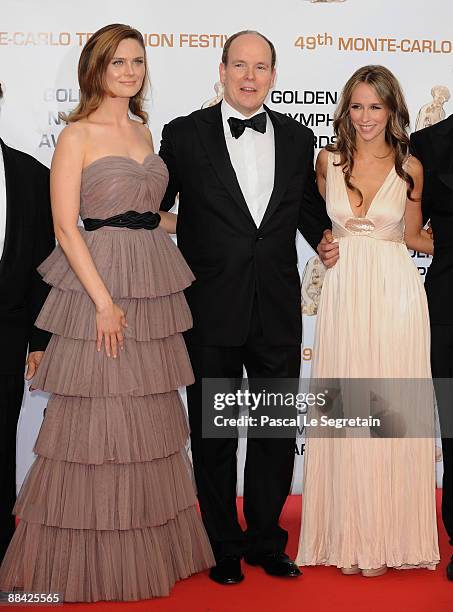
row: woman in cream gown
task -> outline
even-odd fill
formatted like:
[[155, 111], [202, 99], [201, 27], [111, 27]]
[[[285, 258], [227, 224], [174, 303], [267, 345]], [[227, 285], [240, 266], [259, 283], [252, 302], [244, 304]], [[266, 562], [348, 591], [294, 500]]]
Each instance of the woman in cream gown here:
[[[429, 390], [430, 368], [430, 341], [427, 303], [422, 282], [406, 248], [432, 253], [432, 240], [422, 229], [420, 197], [424, 172], [419, 162], [408, 155], [408, 112], [397, 80], [385, 67], [367, 66], [358, 70], [345, 85], [335, 118], [336, 144], [321, 152], [317, 162], [318, 185], [325, 198], [335, 237], [339, 243], [339, 261], [326, 272], [318, 314], [312, 370], [313, 379], [339, 379], [349, 390], [349, 398], [359, 391], [351, 379], [378, 379], [375, 386], [384, 385], [384, 379], [403, 379], [392, 390], [407, 389], [415, 403], [404, 397], [408, 410], [423, 413], [428, 423], [433, 414], [432, 396]], [[341, 434], [308, 436], [304, 466], [304, 487], [302, 525], [297, 562], [301, 565], [336, 565], [346, 574], [381, 575], [388, 567], [401, 568], [423, 567], [434, 569], [439, 560], [435, 502], [435, 446], [428, 429], [417, 431], [390, 437], [367, 435], [351, 429]], [[410, 412], [405, 425], [411, 428], [415, 419]], [[342, 395], [346, 410], [354, 411]]]

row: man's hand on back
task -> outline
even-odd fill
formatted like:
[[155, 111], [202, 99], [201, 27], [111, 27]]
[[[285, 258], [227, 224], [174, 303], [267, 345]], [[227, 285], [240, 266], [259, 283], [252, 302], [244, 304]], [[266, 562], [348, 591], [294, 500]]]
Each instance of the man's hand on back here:
[[335, 242], [330, 229], [324, 231], [322, 240], [317, 247], [317, 251], [323, 264], [328, 268], [334, 267], [339, 258], [339, 246], [338, 242]]

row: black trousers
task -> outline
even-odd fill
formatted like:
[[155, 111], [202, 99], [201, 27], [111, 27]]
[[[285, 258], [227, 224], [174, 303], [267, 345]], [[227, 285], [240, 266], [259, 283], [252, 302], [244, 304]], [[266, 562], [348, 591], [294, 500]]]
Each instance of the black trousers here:
[[[436, 394], [442, 431], [442, 421], [451, 422], [452, 416], [449, 416], [453, 410], [453, 395], [445, 384], [445, 379], [453, 379], [453, 325], [439, 325], [431, 324], [431, 366], [435, 387], [437, 377], [444, 380], [436, 388]], [[451, 435], [451, 426], [448, 426], [450, 433], [449, 437], [442, 436], [443, 465], [444, 469], [442, 499], [442, 517], [445, 528], [453, 546], [453, 439]]]
[[245, 534], [239, 525], [236, 506], [238, 439], [224, 439], [202, 438], [202, 378], [226, 378], [241, 379], [245, 367], [248, 378], [299, 378], [300, 368], [300, 346], [270, 346], [265, 343], [256, 303], [253, 311], [249, 334], [245, 345], [237, 347], [201, 346], [187, 345], [195, 375], [196, 383], [186, 389], [191, 433], [191, 446], [194, 470], [201, 513], [216, 559], [227, 555], [242, 556], [246, 553], [253, 555], [268, 552], [283, 552], [286, 546], [288, 534], [279, 524], [279, 518], [291, 486], [295, 449], [295, 439], [248, 438], [244, 477], [244, 513], [247, 525]]
[[1, 494], [0, 513], [0, 560], [4, 555], [15, 529], [15, 521], [12, 511], [16, 498], [16, 437], [17, 425], [23, 396], [24, 384], [23, 374], [16, 375], [0, 375], [0, 490]]

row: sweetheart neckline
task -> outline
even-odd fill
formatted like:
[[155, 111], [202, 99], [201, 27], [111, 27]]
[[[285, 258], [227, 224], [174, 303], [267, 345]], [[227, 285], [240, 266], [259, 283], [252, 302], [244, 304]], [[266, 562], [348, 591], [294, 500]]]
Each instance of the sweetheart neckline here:
[[126, 156], [122, 155], [113, 155], [115, 154], [103, 156], [96, 159], [91, 162], [86, 166], [82, 168], [82, 173], [93, 165], [100, 161], [107, 159], [117, 158], [133, 162], [140, 166], [144, 166], [147, 159], [152, 156], [156, 156], [159, 157], [157, 153], [151, 152], [146, 155], [142, 162], [139, 161], [131, 157]]

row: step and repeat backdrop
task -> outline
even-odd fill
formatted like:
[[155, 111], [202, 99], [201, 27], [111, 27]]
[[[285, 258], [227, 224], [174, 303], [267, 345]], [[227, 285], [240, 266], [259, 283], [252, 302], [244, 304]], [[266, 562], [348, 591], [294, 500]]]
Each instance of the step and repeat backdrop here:
[[[404, 88], [412, 118], [412, 130], [417, 130], [442, 120], [452, 112], [451, 92], [453, 88], [453, 7], [442, 0], [334, 0], [284, 0], [272, 5], [259, 0], [220, 2], [205, 0], [162, 2], [106, 0], [72, 2], [68, 0], [2, 0], [0, 8], [0, 79], [5, 93], [0, 110], [0, 134], [7, 144], [27, 152], [49, 166], [58, 136], [64, 125], [58, 114], [73, 108], [78, 101], [77, 64], [81, 49], [92, 33], [108, 23], [128, 23], [144, 34], [151, 75], [151, 86], [148, 97], [151, 130], [157, 149], [163, 125], [171, 119], [220, 100], [222, 94], [218, 73], [222, 46], [229, 35], [241, 29], [258, 29], [273, 41], [277, 50], [277, 80], [267, 102], [270, 107], [291, 117], [314, 130], [318, 148], [332, 141], [333, 116], [342, 86], [353, 71], [365, 64], [383, 64], [395, 72]], [[18, 432], [19, 440], [17, 481], [19, 487], [33, 459], [33, 443], [39, 429], [47, 397], [37, 391], [32, 394], [26, 389]], [[302, 350], [302, 376], [309, 376], [315, 316], [304, 316], [304, 336]], [[300, 491], [303, 442], [301, 438], [296, 445], [297, 459], [293, 491]], [[299, 235], [298, 242], [300, 272], [313, 252]], [[426, 255], [410, 252], [421, 276], [425, 276], [430, 260]], [[244, 455], [243, 444], [240, 450], [240, 473]]]

